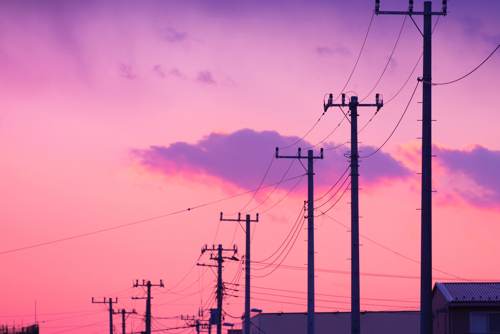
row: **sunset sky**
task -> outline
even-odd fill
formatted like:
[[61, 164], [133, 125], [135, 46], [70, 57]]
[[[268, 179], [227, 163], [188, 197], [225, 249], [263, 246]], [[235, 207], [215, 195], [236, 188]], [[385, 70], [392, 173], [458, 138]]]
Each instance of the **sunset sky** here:
[[[118, 306], [144, 313], [144, 300], [130, 300], [131, 296], [144, 296], [144, 290], [131, 288], [133, 279], [165, 280], [165, 289], [153, 289], [153, 316], [170, 318], [183, 314], [196, 314], [200, 306], [210, 307], [216, 279], [211, 270], [194, 264], [211, 262], [207, 254], [199, 259], [201, 246], [208, 244], [238, 245], [240, 258], [244, 251], [244, 234], [237, 223], [218, 223], [220, 211], [233, 218], [238, 211], [260, 213], [260, 221], [253, 226], [252, 260], [261, 261], [272, 255], [295, 225], [298, 239], [280, 267], [255, 264], [252, 305], [267, 312], [306, 311], [306, 234], [302, 226], [294, 224], [306, 198], [306, 182], [301, 164], [272, 159], [276, 145], [293, 155], [298, 147], [325, 148], [325, 160], [316, 160], [316, 198], [320, 198], [347, 169], [349, 127], [340, 110], [331, 108], [309, 134], [298, 142], [322, 114], [324, 94], [339, 94], [351, 73], [373, 13], [374, 1], [278, 0], [191, 0], [187, 1], [155, 0], [50, 0], [0, 1], [0, 142], [1, 158], [0, 253], [0, 324], [32, 324], [36, 302], [42, 333], [101, 333], [107, 329], [106, 306], [90, 304], [91, 297], [119, 297]], [[433, 88], [434, 174], [434, 280], [500, 280], [500, 267], [496, 264], [500, 250], [500, 146], [498, 94], [500, 85], [500, 59], [498, 51], [485, 65], [461, 82]], [[419, 87], [399, 128], [380, 152], [360, 163], [361, 299], [361, 310], [414, 310], [419, 308], [420, 165], [421, 87]], [[361, 57], [345, 92], [373, 102], [376, 91], [389, 102], [360, 133], [361, 157], [380, 146], [395, 127], [421, 75], [421, 63], [411, 75], [421, 53], [422, 38], [410, 20], [399, 16], [375, 16]], [[457, 78], [477, 66], [500, 42], [499, 0], [449, 0], [449, 15], [438, 20], [433, 38], [433, 82], [444, 82]], [[348, 191], [335, 207], [316, 220], [317, 311], [350, 310], [350, 212]], [[226, 321], [240, 325], [243, 310], [244, 278], [238, 279], [241, 264], [227, 262], [223, 273], [226, 281], [240, 282], [239, 291], [225, 301]], [[180, 319], [156, 319], [152, 325], [158, 329], [184, 325]], [[406, 10], [407, 0], [382, 0], [382, 8]], [[323, 211], [336, 202], [346, 184], [327, 204], [330, 194], [316, 201]], [[359, 111], [360, 128], [371, 118], [375, 110], [366, 107]], [[144, 329], [141, 315], [127, 323], [135, 332]], [[130, 223], [135, 224], [78, 238], [73, 237]], [[29, 248], [33, 245], [66, 238], [70, 240]], [[388, 60], [401, 28], [401, 35], [392, 58]], [[387, 68], [378, 85], [374, 87], [386, 64]], [[442, 1], [434, 1], [434, 8], [439, 11]], [[191, 207], [195, 209], [164, 216]], [[291, 178], [277, 186], [266, 186]]]

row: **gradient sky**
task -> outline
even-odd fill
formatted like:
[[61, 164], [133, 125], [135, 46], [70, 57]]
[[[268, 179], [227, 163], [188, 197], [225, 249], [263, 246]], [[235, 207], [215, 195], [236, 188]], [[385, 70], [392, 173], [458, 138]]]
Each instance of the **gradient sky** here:
[[[209, 303], [215, 281], [211, 271], [194, 267], [203, 245], [221, 242], [229, 247], [233, 241], [244, 250], [243, 233], [232, 223], [217, 224], [219, 212], [233, 213], [242, 208], [262, 213], [254, 235], [253, 258], [257, 261], [270, 256], [290, 230], [305, 198], [305, 184], [292, 181], [280, 186], [176, 215], [74, 240], [15, 252], [9, 250], [153, 217], [254, 189], [259, 185], [276, 147], [295, 143], [321, 115], [324, 93], [339, 94], [354, 64], [373, 11], [373, 1], [240, 1], [218, 0], [176, 1], [95, 1], [1, 1], [0, 6], [0, 170], [2, 202], [0, 209], [0, 258], [2, 265], [0, 323], [31, 324], [36, 300], [43, 333], [100, 333], [108, 327], [105, 306], [89, 304], [91, 297], [119, 297], [119, 305], [144, 312], [144, 302], [129, 299], [145, 292], [130, 288], [134, 279], [164, 280], [167, 288], [154, 290], [153, 314], [165, 317], [196, 313], [199, 306]], [[491, 265], [500, 251], [500, 143], [497, 95], [500, 82], [500, 57], [496, 53], [486, 65], [465, 80], [433, 89], [435, 159], [434, 164], [434, 279], [499, 280], [500, 268]], [[361, 232], [362, 310], [418, 309], [419, 269], [419, 140], [421, 91], [420, 87], [399, 129], [379, 154], [361, 162]], [[433, 81], [448, 81], [466, 73], [486, 57], [500, 41], [500, 2], [493, 0], [470, 1], [449, 0], [449, 16], [440, 19], [433, 38]], [[317, 219], [317, 292], [317, 311], [349, 309], [349, 201], [346, 195], [328, 215]], [[404, 18], [384, 16], [375, 18], [362, 57], [347, 88], [348, 94], [366, 97], [384, 68]], [[282, 267], [268, 276], [254, 279], [254, 306], [267, 311], [305, 311], [306, 271]], [[397, 48], [376, 90], [389, 100], [404, 82], [421, 54], [421, 38], [412, 23], [407, 19]], [[369, 153], [386, 139], [407, 103], [422, 69], [420, 64], [405, 87], [360, 134], [362, 155]], [[317, 161], [317, 195], [323, 194], [345, 170], [348, 134], [346, 121], [321, 145], [326, 148], [324, 161]], [[322, 141], [343, 120], [340, 111], [331, 109], [300, 146], [304, 148]], [[305, 232], [301, 230], [297, 243], [283, 264], [300, 267], [306, 264]], [[291, 162], [274, 160], [264, 184], [277, 183]], [[242, 285], [238, 297], [228, 297], [226, 308], [231, 316], [242, 315]], [[382, 0], [382, 8], [405, 9], [406, 1]], [[156, 329], [183, 324], [182, 320], [155, 320]], [[232, 281], [239, 263], [228, 263], [223, 275]], [[360, 110], [360, 125], [370, 118], [374, 110]], [[288, 177], [304, 173], [299, 164], [292, 165]], [[142, 330], [142, 320], [138, 317], [131, 321], [134, 330]], [[253, 271], [256, 276], [265, 276], [271, 268]], [[300, 291], [291, 293], [268, 288]], [[284, 151], [295, 153], [296, 145]]]

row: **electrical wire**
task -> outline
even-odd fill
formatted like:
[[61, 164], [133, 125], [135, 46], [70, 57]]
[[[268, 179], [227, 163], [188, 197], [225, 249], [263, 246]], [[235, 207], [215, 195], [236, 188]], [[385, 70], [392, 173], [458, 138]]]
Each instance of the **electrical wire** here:
[[302, 178], [298, 179], [297, 178], [297, 182], [293, 184], [283, 196], [277, 201], [270, 206], [266, 208], [266, 209], [262, 211], [263, 214], [268, 212], [278, 205], [284, 200], [294, 191], [304, 178], [305, 177], [305, 173]]
[[350, 167], [351, 166], [347, 166], [347, 167], [341, 175], [331, 187], [322, 195], [316, 198], [315, 201], [320, 201], [330, 193], [338, 184], [347, 173], [349, 171]]
[[255, 212], [256, 209], [260, 207], [265, 203], [268, 201], [271, 196], [283, 182], [283, 181], [288, 174], [292, 167], [296, 161], [295, 159], [292, 159], [288, 167], [285, 171], [280, 179], [273, 189], [269, 192], [268, 193], [263, 201], [259, 203], [248, 211], [253, 212]]
[[375, 83], [366, 95], [361, 100], [361, 102], [365, 101], [379, 85], [382, 79], [388, 68], [396, 50], [406, 23], [407, 16], [405, 15], [398, 33], [397, 37], [390, 54], [384, 67], [378, 78]]
[[[306, 291], [301, 291], [288, 289], [276, 288], [257, 286], [252, 285], [252, 289], [258, 289], [274, 291], [284, 292], [303, 295], [308, 293]], [[383, 298], [379, 298], [363, 297], [363, 299], [368, 300], [376, 301], [391, 302], [402, 302], [417, 303], [420, 301], [416, 299], [399, 299]], [[339, 295], [323, 293], [316, 292], [315, 295], [322, 296], [338, 298], [350, 299], [352, 297], [349, 295]]]
[[[383, 249], [388, 251], [402, 258], [417, 264], [420, 264], [420, 261], [418, 260], [403, 254], [401, 252], [397, 251], [390, 247], [383, 244], [378, 241], [374, 240], [374, 239], [360, 233], [360, 237]], [[433, 267], [433, 270], [440, 273], [460, 280], [469, 281], [468, 279], [461, 277], [449, 272]], [[349, 225], [345, 224], [333, 217], [327, 214], [323, 215], [337, 224], [349, 230]]]
[[[56, 244], [63, 242], [87, 237], [103, 233], [121, 229], [132, 226], [146, 223], [176, 215], [193, 211], [201, 208], [206, 207], [226, 201], [251, 193], [256, 190], [249, 190], [237, 194], [206, 202], [183, 209], [172, 211], [168, 213], [126, 223], [99, 229], [93, 231], [76, 234], [70, 236], [43, 242], [36, 243], [29, 245], [0, 251], [0, 256], [8, 254], [41, 247]], [[305, 174], [302, 174], [285, 179], [283, 182], [287, 182], [298, 178], [302, 178]], [[275, 186], [275, 183], [260, 187], [265, 188]]]
[[[297, 217], [291, 228], [285, 238], [279, 246], [275, 251], [265, 258], [260, 261], [267, 261], [274, 257], [285, 245], [285, 244], [289, 244], [289, 237], [291, 241], [292, 237], [293, 239], [292, 235], [294, 235], [300, 223], [300, 219], [302, 216], [304, 212], [304, 208], [302, 206]], [[254, 262], [256, 261], [251, 261]]]
[[309, 148], [314, 148], [322, 144], [327, 140], [338, 130], [345, 120], [345, 118], [343, 117], [333, 130], [329, 133], [321, 140]]
[[353, 67], [346, 81], [337, 98], [344, 92], [351, 80], [353, 75], [357, 68], [360, 59], [365, 47], [372, 25], [373, 21], [374, 21], [375, 13], [372, 13], [366, 33], [362, 44], [355, 62]]
[[[253, 192], [252, 196], [244, 206], [239, 209], [236, 213], [241, 212], [249, 206], [250, 204], [255, 198], [257, 194], [261, 189], [268, 175], [275, 160], [275, 159], [274, 155], [273, 155], [268, 165], [262, 178], [261, 179], [259, 184], [255, 191]], [[278, 185], [283, 182], [283, 177], [278, 184]]]
[[277, 269], [281, 267], [293, 248], [297, 240], [299, 235], [300, 235], [300, 231], [304, 225], [305, 221], [305, 217], [302, 221], [302, 224], [301, 224], [299, 229], [297, 230], [299, 233], [296, 234], [292, 244], [291, 244], [286, 253], [278, 264], [274, 264], [275, 267], [272, 270], [265, 274], [259, 275], [252, 275], [253, 278], [264, 278], [269, 276], [274, 273]]
[[491, 58], [494, 54], [500, 47], [499, 43], [488, 56], [480, 63], [470, 71], [463, 75], [453, 80], [445, 82], [442, 82], [432, 83], [433, 86], [440, 86], [452, 84], [462, 80], [466, 78], [475, 72]]
[[[324, 215], [335, 207], [342, 199], [351, 185], [351, 181], [349, 181], [349, 182], [346, 186], [341, 194], [337, 200], [327, 209], [323, 211], [324, 210], [317, 210], [320, 211], [320, 214], [315, 216], [315, 217], [319, 217], [323, 215]], [[349, 175], [345, 180], [350, 180], [350, 179]]]
[[360, 158], [370, 158], [382, 149], [392, 137], [398, 128], [407, 112], [410, 105], [413, 99], [417, 89], [421, 81], [417, 81], [417, 83], [414, 89], [408, 102], [395, 126], [389, 135], [381, 145], [372, 152], [369, 154], [365, 156], [360, 156]]

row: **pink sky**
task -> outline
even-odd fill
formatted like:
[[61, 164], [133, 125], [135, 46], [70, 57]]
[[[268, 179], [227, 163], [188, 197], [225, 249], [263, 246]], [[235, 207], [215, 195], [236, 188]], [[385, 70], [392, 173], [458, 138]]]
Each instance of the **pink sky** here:
[[[237, 4], [225, 0], [176, 2], [172, 1], [111, 1], [107, 3], [51, 0], [2, 3], [0, 7], [0, 131], [2, 202], [0, 209], [0, 252], [164, 214], [256, 188], [277, 145], [261, 131], [271, 131], [277, 140], [302, 136], [321, 113], [324, 93], [339, 93], [352, 67], [372, 13], [373, 3], [359, 0], [340, 5], [322, 1], [275, 2], [245, 1]], [[143, 292], [130, 287], [134, 279], [165, 280], [166, 289], [154, 291], [153, 311], [156, 316], [194, 315], [213, 293], [214, 277], [210, 271], [193, 267], [203, 245], [221, 242], [228, 247], [234, 238], [235, 224], [222, 222], [215, 240], [219, 211], [235, 212], [252, 198], [247, 195], [185, 213], [71, 241], [0, 255], [4, 269], [0, 286], [0, 323], [32, 323], [36, 300], [43, 333], [100, 333], [107, 328], [107, 315], [103, 306], [90, 304], [91, 297], [119, 297], [119, 306], [145, 311], [143, 301], [131, 301], [129, 297]], [[496, 53], [486, 65], [463, 82], [433, 89], [434, 141], [436, 145], [434, 215], [434, 266], [442, 271], [467, 279], [496, 280], [500, 277], [500, 269], [490, 264], [499, 252], [500, 214], [500, 140], [497, 127], [500, 118], [495, 100], [500, 82], [500, 59]], [[420, 88], [401, 126], [383, 150], [384, 162], [361, 163], [361, 233], [370, 239], [362, 239], [361, 262], [362, 280], [362, 310], [418, 309], [419, 265], [377, 245], [384, 245], [412, 259], [419, 259], [419, 177], [419, 148]], [[441, 18], [434, 37], [434, 81], [445, 81], [458, 77], [478, 64], [500, 42], [499, 3], [485, 0], [472, 2], [457, 0], [449, 2], [449, 16]], [[337, 221], [324, 217], [317, 219], [317, 292], [333, 296], [317, 296], [318, 311], [349, 309], [350, 254], [349, 213], [348, 195], [330, 213]], [[403, 19], [399, 17], [375, 17], [365, 51], [347, 89], [363, 97], [375, 82], [391, 50]], [[306, 271], [281, 268], [266, 278], [255, 278], [253, 306], [267, 311], [305, 311], [305, 295], [267, 289], [306, 290]], [[261, 215], [252, 245], [254, 260], [264, 259], [277, 248], [290, 229], [305, 198], [303, 184], [271, 211]], [[421, 51], [421, 39], [411, 22], [407, 22], [393, 60], [376, 91], [389, 98], [407, 78]], [[413, 78], [399, 96], [382, 111], [359, 137], [366, 149], [380, 145], [394, 126], [416, 83]], [[347, 165], [341, 151], [325, 151], [325, 161], [318, 161], [318, 195], [325, 192]], [[306, 140], [316, 144], [339, 123], [342, 114], [332, 108]], [[306, 262], [306, 236], [303, 230], [284, 265], [304, 266]], [[243, 313], [243, 285], [237, 295], [228, 299], [227, 310], [233, 316]], [[144, 164], [137, 152], [150, 152], [151, 146], [161, 147], [166, 154], [153, 155], [155, 166]], [[289, 162], [275, 160], [267, 184], [277, 181]], [[257, 211], [262, 211], [284, 195], [293, 182], [277, 189]], [[349, 130], [345, 122], [327, 142], [346, 143]], [[250, 140], [235, 148], [234, 134], [248, 128]], [[183, 321], [157, 319], [156, 328], [175, 326]], [[238, 264], [227, 264], [224, 274], [229, 281], [234, 277]], [[244, 246], [243, 232], [237, 230], [235, 241], [242, 253]], [[242, 180], [233, 168], [247, 168], [248, 179]], [[360, 125], [372, 115], [372, 110], [360, 111]], [[141, 331], [143, 323], [138, 317], [128, 324]], [[435, 271], [436, 279], [451, 279], [450, 275]], [[386, 0], [382, 6], [397, 7], [399, 2]], [[213, 133], [220, 135], [221, 142], [210, 142]], [[264, 201], [267, 189], [254, 198]], [[395, 168], [383, 175], [388, 162]], [[254, 271], [257, 276], [270, 270]]]

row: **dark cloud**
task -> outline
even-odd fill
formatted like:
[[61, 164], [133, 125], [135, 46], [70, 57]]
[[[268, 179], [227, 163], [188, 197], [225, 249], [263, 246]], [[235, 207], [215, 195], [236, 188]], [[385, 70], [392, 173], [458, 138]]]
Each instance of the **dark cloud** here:
[[500, 206], [500, 151], [490, 150], [481, 146], [477, 146], [471, 150], [456, 150], [440, 148], [436, 148], [435, 151], [439, 160], [446, 169], [451, 172], [458, 172], [464, 175], [485, 191], [481, 191], [467, 187], [462, 189], [457, 186], [456, 190], [462, 198], [473, 204], [488, 206]]
[[[293, 136], [283, 136], [274, 131], [263, 131], [259, 132], [249, 129], [243, 129], [230, 134], [223, 134], [213, 133], [194, 144], [183, 142], [177, 142], [167, 146], [152, 146], [147, 149], [133, 151], [143, 166], [167, 175], [191, 173], [213, 176], [237, 186], [246, 189], [251, 189], [258, 185], [263, 174], [274, 155], [275, 147], [284, 147], [292, 144], [294, 148], [282, 150], [283, 154], [297, 154], [296, 150], [298, 138]], [[409, 170], [387, 153], [381, 152], [371, 158], [361, 162], [361, 181], [365, 184], [379, 182], [387, 179], [404, 178], [412, 174]], [[327, 150], [334, 144], [327, 144], [325, 148], [325, 159], [316, 161], [317, 183], [320, 187], [330, 185], [347, 169], [347, 159], [342, 150]], [[273, 164], [266, 182], [278, 181], [291, 161], [276, 160]], [[304, 174], [304, 168], [296, 162], [289, 172], [289, 176]], [[363, 147], [363, 152], [370, 152], [374, 148], [368, 147]], [[310, 147], [310, 143], [301, 143], [303, 147]]]
[[197, 73], [196, 79], [197, 81], [206, 84], [211, 85], [215, 85], [216, 83], [216, 82], [211, 72], [209, 71], [201, 71]]

